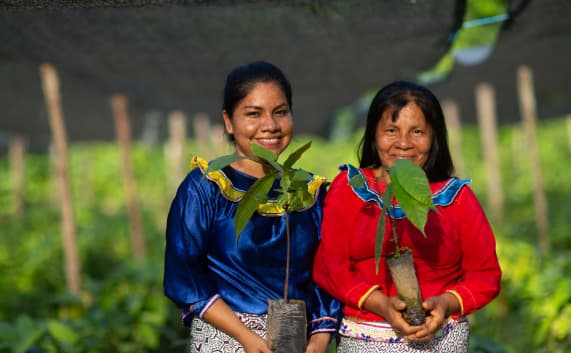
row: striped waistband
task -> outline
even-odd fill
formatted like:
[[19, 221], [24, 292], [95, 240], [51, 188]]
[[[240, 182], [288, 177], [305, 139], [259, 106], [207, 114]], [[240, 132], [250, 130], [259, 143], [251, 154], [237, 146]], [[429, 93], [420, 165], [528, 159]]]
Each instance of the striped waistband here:
[[[399, 343], [406, 342], [404, 338], [397, 335], [388, 322], [357, 321], [344, 317], [341, 323], [339, 330], [340, 335], [366, 341], [373, 342]], [[464, 316], [457, 319], [449, 319], [445, 322], [437, 336], [446, 334], [459, 323], [467, 320]]]

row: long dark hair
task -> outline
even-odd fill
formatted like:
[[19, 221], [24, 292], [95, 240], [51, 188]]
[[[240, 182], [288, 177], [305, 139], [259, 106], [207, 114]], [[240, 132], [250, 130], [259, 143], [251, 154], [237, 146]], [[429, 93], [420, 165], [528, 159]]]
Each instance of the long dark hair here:
[[443, 113], [440, 103], [431, 91], [421, 85], [408, 81], [395, 81], [379, 90], [372, 101], [368, 113], [364, 135], [359, 145], [358, 155], [360, 167], [378, 167], [382, 165], [375, 146], [376, 128], [384, 112], [391, 111], [393, 122], [397, 119], [401, 109], [411, 102], [415, 103], [422, 111], [427, 122], [432, 127], [432, 140], [429, 154], [423, 168], [430, 182], [449, 179], [454, 172], [454, 168], [447, 140], [447, 130]]

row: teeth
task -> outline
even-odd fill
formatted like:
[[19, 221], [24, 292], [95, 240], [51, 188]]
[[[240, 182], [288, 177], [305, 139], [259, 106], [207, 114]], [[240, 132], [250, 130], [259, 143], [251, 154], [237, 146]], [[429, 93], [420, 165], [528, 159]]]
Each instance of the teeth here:
[[269, 143], [275, 143], [279, 141], [279, 139], [275, 138], [264, 138], [262, 139], [258, 139], [262, 142]]

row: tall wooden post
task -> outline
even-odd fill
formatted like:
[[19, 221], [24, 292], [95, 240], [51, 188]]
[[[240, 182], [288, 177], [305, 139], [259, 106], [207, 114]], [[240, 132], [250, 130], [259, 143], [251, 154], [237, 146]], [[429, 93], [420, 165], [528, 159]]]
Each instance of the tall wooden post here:
[[497, 221], [501, 220], [503, 216], [504, 192], [501, 177], [497, 138], [497, 123], [495, 105], [495, 96], [493, 87], [489, 84], [485, 83], [479, 83], [476, 88], [476, 95], [478, 119], [480, 128], [482, 147], [488, 178], [488, 201], [491, 214], [491, 218]]
[[121, 160], [130, 225], [131, 241], [134, 254], [136, 258], [143, 258], [145, 255], [145, 243], [142, 229], [140, 213], [136, 195], [136, 184], [133, 169], [133, 163], [131, 153], [131, 129], [127, 109], [127, 100], [125, 96], [117, 94], [112, 96], [111, 103], [114, 118], [116, 133], [121, 152]]
[[46, 63], [40, 66], [40, 72], [44, 96], [49, 118], [50, 127], [52, 132], [55, 157], [56, 176], [60, 198], [61, 226], [65, 260], [65, 270], [68, 288], [71, 293], [78, 294], [81, 286], [80, 279], [80, 265], [77, 247], [75, 228], [75, 222], [73, 212], [71, 191], [68, 173], [68, 152], [67, 139], [61, 103], [58, 74], [52, 65]]
[[567, 123], [567, 127], [568, 141], [569, 149], [571, 152], [571, 114], [569, 114], [566, 119]]
[[24, 212], [24, 204], [23, 200], [24, 190], [25, 166], [25, 144], [24, 139], [20, 136], [13, 136], [9, 142], [9, 159], [11, 176], [12, 190], [12, 212], [16, 217], [21, 218]]
[[450, 148], [456, 171], [456, 175], [460, 177], [465, 177], [466, 173], [465, 168], [461, 142], [461, 125], [459, 115], [458, 107], [455, 101], [451, 100], [443, 100], [442, 106], [448, 130]]
[[215, 124], [211, 126], [211, 143], [215, 151], [217, 151], [217, 154], [222, 154], [227, 148], [229, 146], [224, 126], [220, 124]]
[[173, 111], [169, 116], [168, 120], [169, 124], [169, 139], [167, 145], [167, 161], [169, 161], [169, 165], [168, 170], [171, 171], [169, 174], [171, 186], [176, 187], [183, 179], [188, 169], [189, 159], [185, 161], [184, 151], [185, 151], [187, 135], [187, 119], [184, 113], [180, 111]]
[[192, 124], [193, 122], [194, 137], [198, 145], [199, 150], [201, 155], [203, 155], [208, 159], [212, 158], [211, 142], [211, 131], [210, 120], [207, 114], [202, 113], [198, 113], [193, 117]]
[[537, 140], [536, 123], [537, 118], [535, 97], [533, 85], [533, 77], [530, 68], [526, 66], [520, 66], [517, 71], [517, 83], [520, 106], [525, 134], [527, 138], [526, 144], [529, 157], [531, 164], [531, 172], [533, 180], [534, 191], [533, 196], [535, 208], [535, 216], [538, 234], [538, 247], [541, 253], [545, 254], [549, 251], [550, 243], [548, 220], [547, 202], [543, 185], [543, 180]]

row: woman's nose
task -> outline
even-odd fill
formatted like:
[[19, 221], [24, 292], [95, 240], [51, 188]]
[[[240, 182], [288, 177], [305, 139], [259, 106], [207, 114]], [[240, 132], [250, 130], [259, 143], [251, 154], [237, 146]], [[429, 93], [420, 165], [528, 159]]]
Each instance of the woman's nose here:
[[412, 142], [410, 136], [407, 134], [401, 134], [403, 135], [399, 135], [397, 142], [397, 146], [401, 148], [407, 148], [411, 146], [412, 144]]
[[265, 114], [262, 120], [262, 128], [263, 130], [274, 131], [278, 129], [279, 129], [279, 124], [276, 118], [270, 113], [271, 114]]

